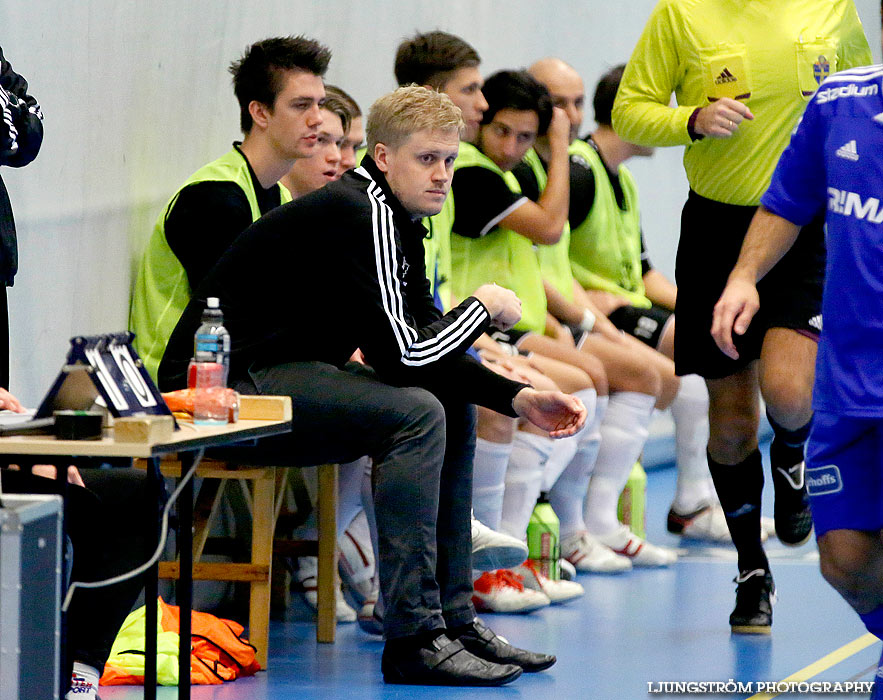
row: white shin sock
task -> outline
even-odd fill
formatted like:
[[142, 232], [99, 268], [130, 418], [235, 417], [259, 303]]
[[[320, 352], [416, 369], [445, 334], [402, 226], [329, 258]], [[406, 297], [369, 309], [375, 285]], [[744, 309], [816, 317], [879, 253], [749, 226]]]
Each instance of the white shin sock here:
[[706, 453], [709, 434], [708, 403], [708, 392], [704, 379], [697, 375], [686, 375], [681, 378], [680, 389], [670, 408], [675, 425], [677, 477], [676, 491], [672, 506], [676, 512], [683, 514], [691, 513], [701, 506], [709, 504], [715, 500], [714, 491], [710, 486], [710, 476]]
[[597, 397], [595, 414], [582, 432], [574, 438], [578, 441], [576, 454], [549, 490], [550, 502], [560, 521], [560, 531], [562, 540], [566, 537], [586, 530], [583, 514], [584, 503], [590, 478], [594, 468], [601, 442], [600, 426], [608, 404], [608, 395]]
[[518, 430], [515, 436], [506, 475], [500, 531], [523, 540], [526, 536], [526, 529], [541, 489], [545, 465], [553, 450], [556, 441], [549, 437], [537, 435]]
[[502, 514], [506, 472], [514, 443], [496, 443], [477, 437], [475, 453], [473, 476], [473, 509], [475, 518], [491, 529], [498, 531]]
[[600, 426], [601, 442], [593, 473], [589, 483], [584, 510], [585, 523], [589, 531], [597, 535], [605, 535], [620, 526], [617, 516], [617, 503], [633, 465], [640, 455], [649, 433], [648, 429], [656, 399], [653, 395], [634, 392], [618, 392], [611, 395], [605, 415]]

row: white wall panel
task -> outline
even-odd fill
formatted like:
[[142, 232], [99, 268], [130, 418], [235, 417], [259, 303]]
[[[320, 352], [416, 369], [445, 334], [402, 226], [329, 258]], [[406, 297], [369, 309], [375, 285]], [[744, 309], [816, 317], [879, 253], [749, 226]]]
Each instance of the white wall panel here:
[[[45, 113], [45, 142], [38, 160], [22, 170], [3, 169], [19, 225], [21, 264], [15, 287], [9, 290], [13, 360], [12, 387], [29, 405], [39, 400], [61, 363], [71, 335], [119, 330], [125, 328], [133, 264], [165, 200], [192, 171], [225, 151], [238, 135], [238, 114], [226, 68], [247, 44], [272, 34], [305, 33], [326, 42], [335, 52], [328, 78], [350, 91], [365, 106], [393, 86], [392, 61], [397, 42], [418, 30], [443, 29], [462, 35], [482, 53], [485, 71], [525, 66], [543, 55], [559, 55], [580, 69], [590, 90], [603, 70], [627, 59], [654, 1], [564, 0], [542, 4], [532, 0], [467, 0], [394, 2], [390, 0], [253, 0], [249, 3], [228, 0], [115, 2], [108, 0], [33, 0], [25, 2], [0, 3], [0, 43], [8, 59], [27, 78]], [[647, 237], [654, 261], [664, 272], [672, 274], [679, 213], [686, 191], [678, 149], [669, 149], [633, 166], [642, 191]], [[857, 4], [879, 61], [879, 7], [875, 0], [858, 0]]]

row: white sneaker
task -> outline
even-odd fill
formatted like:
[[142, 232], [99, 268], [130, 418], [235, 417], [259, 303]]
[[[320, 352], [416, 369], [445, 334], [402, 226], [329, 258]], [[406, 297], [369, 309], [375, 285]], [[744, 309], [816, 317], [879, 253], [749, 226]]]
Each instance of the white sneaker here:
[[367, 600], [362, 606], [358, 613], [358, 623], [361, 629], [367, 633], [374, 635], [383, 635], [383, 625], [382, 620], [379, 615], [375, 614], [376, 610], [376, 599], [371, 600]]
[[690, 513], [686, 514], [677, 513], [674, 508], [670, 509], [667, 518], [667, 530], [684, 538], [719, 543], [731, 543], [731, 538], [722, 507], [718, 504], [707, 504]]
[[[669, 511], [667, 519], [667, 531], [687, 539], [719, 543], [732, 543], [731, 537], [724, 512], [720, 504], [704, 505], [691, 513], [684, 515], [677, 513], [673, 508]], [[769, 529], [775, 532], [772, 518], [761, 518], [761, 542], [766, 542], [769, 536]]]
[[560, 580], [552, 580], [543, 575], [534, 561], [526, 559], [521, 565], [513, 568], [512, 572], [523, 578], [524, 587], [544, 593], [550, 600], [552, 604], [562, 603], [582, 596], [585, 592], [581, 584], [574, 581]]
[[571, 581], [576, 579], [577, 570], [571, 562], [566, 559], [562, 558], [559, 561], [560, 574], [562, 579]]
[[477, 610], [485, 612], [514, 613], [525, 613], [550, 605], [550, 598], [542, 592], [526, 588], [521, 578], [508, 569], [502, 569], [497, 571], [483, 573], [474, 583], [474, 591], [472, 600]]
[[472, 568], [481, 571], [491, 571], [499, 569], [507, 569], [517, 565], [524, 561], [528, 554], [528, 547], [522, 540], [491, 529], [473, 517], [471, 521], [472, 541]]
[[573, 565], [578, 571], [596, 573], [621, 573], [632, 569], [632, 561], [627, 557], [616, 553], [611, 549], [597, 541], [594, 537], [584, 530], [561, 541], [561, 551], [567, 561]]
[[338, 548], [339, 552], [338, 569], [342, 583], [351, 591], [357, 603], [362, 604], [374, 595], [376, 600], [374, 575], [376, 570], [375, 559], [369, 532], [367, 528], [367, 522], [364, 517], [364, 511], [360, 511], [349, 527], [338, 539]]
[[[303, 590], [306, 601], [313, 609], [317, 609], [317, 579], [318, 569], [317, 558], [312, 556], [306, 556], [298, 558], [298, 568], [296, 572], [296, 577]], [[357, 613], [347, 602], [339, 586], [335, 589], [336, 611], [336, 621], [341, 622], [357, 622]]]
[[596, 539], [602, 544], [610, 548], [616, 553], [630, 558], [634, 567], [654, 567], [669, 566], [677, 560], [678, 556], [675, 550], [651, 544], [645, 540], [633, 534], [626, 525], [622, 524], [619, 528], [603, 535], [595, 535]]

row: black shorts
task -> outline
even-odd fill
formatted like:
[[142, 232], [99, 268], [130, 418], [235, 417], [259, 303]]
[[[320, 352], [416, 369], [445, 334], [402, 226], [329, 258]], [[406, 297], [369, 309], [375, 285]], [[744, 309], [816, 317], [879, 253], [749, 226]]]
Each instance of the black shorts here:
[[659, 343], [666, 327], [673, 314], [671, 310], [654, 305], [649, 308], [630, 306], [620, 307], [610, 313], [608, 317], [615, 327], [636, 338], [654, 349], [658, 349]]
[[746, 232], [757, 207], [730, 205], [707, 199], [691, 191], [682, 213], [681, 232], [676, 263], [676, 280], [678, 291], [676, 307], [677, 327], [674, 344], [676, 373], [681, 376], [695, 373], [707, 378], [720, 378], [734, 374], [759, 357], [765, 333], [771, 328], [793, 329], [817, 340], [821, 327], [821, 310], [825, 265], [823, 217], [803, 227], [793, 247], [759, 283], [760, 309], [743, 337], [733, 335], [740, 357], [733, 361], [721, 352], [710, 334], [713, 309], [737, 260]]
[[524, 355], [530, 355], [529, 351], [522, 350], [519, 346], [525, 337], [534, 333], [533, 331], [521, 330], [512, 328], [505, 331], [495, 329], [490, 333], [490, 337], [494, 340], [500, 343], [517, 349], [519, 354]]

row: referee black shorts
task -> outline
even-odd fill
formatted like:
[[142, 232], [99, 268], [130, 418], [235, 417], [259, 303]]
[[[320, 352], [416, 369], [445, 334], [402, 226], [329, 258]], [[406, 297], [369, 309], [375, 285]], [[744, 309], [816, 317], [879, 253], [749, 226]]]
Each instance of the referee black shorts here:
[[757, 207], [730, 205], [710, 200], [691, 191], [682, 213], [681, 232], [676, 262], [676, 280], [678, 291], [676, 307], [677, 327], [674, 344], [676, 373], [681, 376], [695, 373], [709, 379], [726, 377], [738, 372], [759, 356], [766, 331], [773, 327], [793, 329], [817, 340], [822, 325], [821, 308], [825, 266], [825, 250], [822, 218], [804, 227], [793, 247], [759, 283], [760, 309], [744, 336], [733, 336], [740, 358], [734, 361], [720, 351], [710, 333], [714, 307], [738, 258], [743, 240]]

